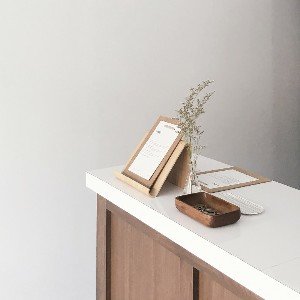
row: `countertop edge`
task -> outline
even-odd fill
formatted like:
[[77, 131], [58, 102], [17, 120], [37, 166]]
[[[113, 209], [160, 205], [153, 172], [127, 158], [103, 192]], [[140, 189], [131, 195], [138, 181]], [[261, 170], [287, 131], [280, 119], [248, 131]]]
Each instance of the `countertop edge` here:
[[[226, 275], [264, 299], [300, 299], [300, 295], [297, 292], [259, 270], [253, 267], [236, 257], [177, 223], [158, 212], [140, 202], [134, 198], [87, 172], [86, 175], [86, 187], [105, 198], [109, 201], [168, 238], [202, 260], [209, 264], [213, 267]], [[122, 196], [122, 201], [118, 200]]]

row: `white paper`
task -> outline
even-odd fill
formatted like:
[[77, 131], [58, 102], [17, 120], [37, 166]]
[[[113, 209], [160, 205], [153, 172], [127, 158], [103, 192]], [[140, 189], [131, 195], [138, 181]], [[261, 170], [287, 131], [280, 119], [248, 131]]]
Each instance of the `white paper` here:
[[210, 173], [196, 175], [201, 184], [206, 187], [210, 189], [223, 187], [233, 185], [251, 182], [257, 180], [257, 178], [255, 178], [243, 173], [236, 170], [230, 169], [231, 170], [218, 171]]
[[178, 136], [180, 132], [180, 130], [178, 126], [164, 121], [160, 121], [156, 128], [139, 153], [128, 169], [128, 170], [141, 177], [147, 180], [149, 180], [156, 170]]

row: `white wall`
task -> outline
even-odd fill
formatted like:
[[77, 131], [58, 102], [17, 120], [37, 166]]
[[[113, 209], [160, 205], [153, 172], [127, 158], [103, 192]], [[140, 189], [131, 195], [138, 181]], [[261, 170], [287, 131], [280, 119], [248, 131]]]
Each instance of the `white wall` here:
[[205, 154], [220, 160], [256, 171], [299, 188], [300, 113], [299, 68], [299, 0], [229, 1], [163, 1], [29, 0], [1, 0], [0, 5], [0, 158], [0, 299], [95, 299], [95, 195], [85, 189], [84, 170], [124, 163], [137, 142], [159, 114], [172, 115], [190, 87], [207, 78], [215, 79], [215, 98], [207, 107], [207, 114], [202, 120], [206, 134], [203, 141], [207, 146]]
[[273, 60], [272, 69], [273, 85], [272, 83], [274, 105], [273, 106], [272, 127], [273, 139], [273, 154], [274, 164], [273, 177], [277, 180], [300, 189], [300, 1], [275, 1], [273, 4], [272, 29], [272, 54]]

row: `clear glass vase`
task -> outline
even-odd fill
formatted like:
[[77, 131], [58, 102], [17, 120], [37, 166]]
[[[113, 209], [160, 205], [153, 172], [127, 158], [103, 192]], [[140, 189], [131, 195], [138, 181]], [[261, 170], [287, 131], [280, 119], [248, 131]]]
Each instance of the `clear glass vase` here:
[[196, 175], [197, 168], [196, 170], [197, 164], [197, 157], [194, 156], [194, 154], [191, 160], [190, 159], [189, 168], [189, 173], [186, 179], [186, 181], [184, 189], [184, 194], [189, 194], [196, 193], [201, 191], [201, 186], [198, 180], [197, 179], [197, 173]]

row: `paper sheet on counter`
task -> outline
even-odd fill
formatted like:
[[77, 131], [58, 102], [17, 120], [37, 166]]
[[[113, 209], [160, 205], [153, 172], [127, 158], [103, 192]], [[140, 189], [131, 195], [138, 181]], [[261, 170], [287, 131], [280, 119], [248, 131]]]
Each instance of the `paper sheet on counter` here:
[[212, 189], [224, 187], [234, 185], [255, 181], [258, 179], [253, 177], [233, 169], [228, 169], [230, 170], [222, 170], [214, 172], [202, 174], [198, 174], [197, 177], [201, 184], [207, 188]]

